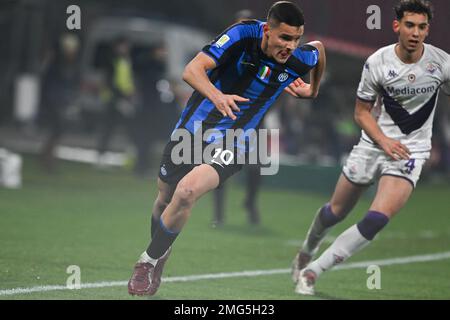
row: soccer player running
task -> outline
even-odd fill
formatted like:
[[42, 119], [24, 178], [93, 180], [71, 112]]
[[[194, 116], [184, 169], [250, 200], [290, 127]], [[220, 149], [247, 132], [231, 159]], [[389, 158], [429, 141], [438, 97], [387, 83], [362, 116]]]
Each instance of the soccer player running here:
[[[215, 129], [224, 135], [226, 129], [257, 129], [267, 111], [281, 93], [285, 91], [298, 98], [313, 98], [317, 96], [321, 79], [325, 66], [325, 52], [322, 44], [318, 40], [299, 47], [300, 39], [304, 32], [304, 19], [302, 11], [291, 2], [282, 1], [274, 4], [269, 10], [267, 22], [252, 20], [233, 25], [202, 50], [185, 68], [182, 78], [195, 90], [180, 118], [172, 136], [178, 131], [187, 131], [192, 135], [197, 134], [198, 122], [202, 124], [202, 130]], [[229, 177], [241, 169], [242, 165], [218, 160], [200, 164], [189, 163], [175, 164], [171, 156], [172, 151], [178, 142], [170, 140], [164, 151], [158, 182], [159, 193], [154, 204], [151, 227], [151, 241], [148, 247], [140, 256], [128, 285], [128, 292], [134, 295], [154, 295], [160, 284], [163, 267], [169, 256], [173, 243], [187, 221], [195, 202], [204, 194], [220, 185]], [[303, 83], [299, 78], [310, 73], [310, 84]]]
[[[450, 94], [450, 57], [446, 52], [423, 42], [429, 33], [429, 24], [432, 18], [432, 8], [429, 2], [421, 0], [402, 0], [395, 7], [396, 19], [393, 23], [393, 30], [399, 37], [399, 42], [380, 49], [369, 57], [363, 68], [361, 81], [358, 88], [355, 110], [355, 120], [362, 129], [362, 136], [359, 144], [354, 147], [344, 167], [331, 200], [319, 209], [309, 229], [306, 239], [294, 260], [292, 274], [296, 293], [310, 295], [314, 294], [314, 286], [317, 279], [323, 272], [342, 262], [370, 243], [396, 213], [405, 205], [417, 183], [424, 162], [430, 157], [432, 125], [437, 98], [440, 88], [447, 94]], [[360, 222], [352, 226], [338, 236], [331, 246], [316, 260], [310, 263], [320, 244], [333, 225], [343, 220], [353, 208], [363, 192], [374, 180], [379, 180], [378, 190], [368, 212]], [[375, 101], [378, 97], [382, 99], [378, 117], [371, 114], [373, 108], [377, 109]]]

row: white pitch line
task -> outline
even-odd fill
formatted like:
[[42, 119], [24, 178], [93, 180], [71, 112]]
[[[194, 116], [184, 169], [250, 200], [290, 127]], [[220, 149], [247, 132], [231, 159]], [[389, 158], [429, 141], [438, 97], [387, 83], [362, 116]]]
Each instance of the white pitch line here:
[[[331, 270], [343, 270], [361, 268], [366, 268], [371, 265], [385, 266], [405, 264], [420, 262], [436, 261], [450, 259], [450, 251], [440, 253], [396, 258], [349, 263], [338, 266]], [[269, 275], [290, 273], [291, 269], [274, 269], [270, 270], [262, 270], [222, 273], [172, 277], [162, 279], [163, 282], [183, 282], [215, 279], [219, 279], [241, 277], [252, 277]], [[20, 294], [27, 294], [37, 292], [42, 292], [62, 290], [74, 290], [62, 285], [50, 285], [48, 286], [40, 286], [28, 288], [22, 288], [6, 289], [0, 290], [0, 296], [4, 296]], [[85, 283], [80, 285], [81, 289], [115, 287], [127, 286], [127, 281], [114, 281], [110, 282], [105, 282]]]

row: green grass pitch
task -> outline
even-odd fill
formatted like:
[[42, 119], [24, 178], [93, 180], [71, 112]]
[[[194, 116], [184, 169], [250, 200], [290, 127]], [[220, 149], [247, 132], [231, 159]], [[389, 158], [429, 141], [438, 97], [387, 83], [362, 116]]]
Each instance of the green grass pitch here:
[[[366, 283], [369, 276], [365, 267], [330, 271], [322, 276], [316, 286], [317, 296], [312, 298], [296, 295], [288, 272], [272, 274], [169, 282], [163, 283], [155, 297], [141, 298], [128, 296], [126, 285], [75, 290], [38, 291], [29, 293], [8, 294], [10, 289], [66, 284], [68, 265], [80, 266], [82, 284], [116, 281], [127, 281], [137, 258], [146, 247], [149, 239], [149, 219], [156, 192], [154, 180], [138, 180], [125, 170], [99, 171], [90, 166], [63, 162], [59, 174], [50, 176], [42, 173], [33, 157], [26, 157], [24, 165], [24, 187], [19, 190], [0, 189], [0, 299], [249, 299], [264, 300], [341, 299], [450, 299], [450, 257], [427, 262], [412, 262], [381, 267], [381, 289], [368, 290]], [[249, 226], [242, 206], [244, 191], [236, 179], [231, 179], [227, 187], [226, 225], [221, 228], [211, 228], [212, 197], [208, 194], [197, 203], [186, 226], [175, 243], [173, 252], [164, 272], [164, 278], [261, 270], [288, 269], [292, 260], [317, 208], [327, 201], [327, 196], [279, 189], [263, 189], [259, 198], [263, 224], [257, 228]], [[407, 205], [370, 246], [350, 259], [348, 263], [450, 252], [450, 212], [449, 208], [450, 184], [428, 185], [420, 184]], [[362, 217], [369, 205], [368, 199], [363, 199], [351, 215], [331, 232], [331, 237], [335, 236]]]

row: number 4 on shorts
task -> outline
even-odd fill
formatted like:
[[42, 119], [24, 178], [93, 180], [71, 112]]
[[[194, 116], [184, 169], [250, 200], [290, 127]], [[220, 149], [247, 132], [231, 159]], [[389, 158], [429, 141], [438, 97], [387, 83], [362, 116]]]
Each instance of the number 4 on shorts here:
[[412, 170], [413, 171], [415, 167], [415, 159], [409, 159], [405, 165], [406, 169], [405, 171], [407, 174], [411, 174]]

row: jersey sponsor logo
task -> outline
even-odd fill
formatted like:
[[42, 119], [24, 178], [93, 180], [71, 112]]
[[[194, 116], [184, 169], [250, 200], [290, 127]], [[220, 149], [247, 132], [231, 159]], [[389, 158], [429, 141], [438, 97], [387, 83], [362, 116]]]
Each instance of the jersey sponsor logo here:
[[400, 88], [400, 89], [389, 86], [386, 89], [388, 93], [392, 96], [405, 95], [417, 95], [421, 94], [434, 93], [436, 89], [434, 85], [431, 85], [433, 86], [416, 88], [406, 87]]
[[258, 74], [258, 78], [262, 80], [268, 80], [272, 72], [271, 69], [267, 66], [262, 66], [259, 70]]
[[230, 39], [230, 37], [226, 34], [224, 34], [224, 35], [220, 37], [220, 39], [216, 42], [215, 46], [219, 48], [220, 48], [227, 43]]
[[409, 74], [408, 77], [408, 81], [411, 83], [415, 82], [416, 78], [417, 77], [413, 74]]
[[397, 77], [398, 75], [394, 70], [390, 70], [388, 73], [388, 76], [387, 77], [392, 79]]
[[288, 79], [289, 75], [285, 72], [281, 73], [278, 77], [278, 81], [280, 82], [284, 82]]
[[[418, 110], [411, 114], [397, 101], [392, 97], [385, 91], [383, 90], [382, 94], [383, 96], [383, 102], [386, 111], [395, 123], [399, 128], [403, 134], [409, 134], [414, 131], [421, 128], [424, 124], [429, 118], [435, 107], [437, 98], [438, 90], [436, 90], [431, 98]], [[422, 88], [425, 92], [427, 88]]]

